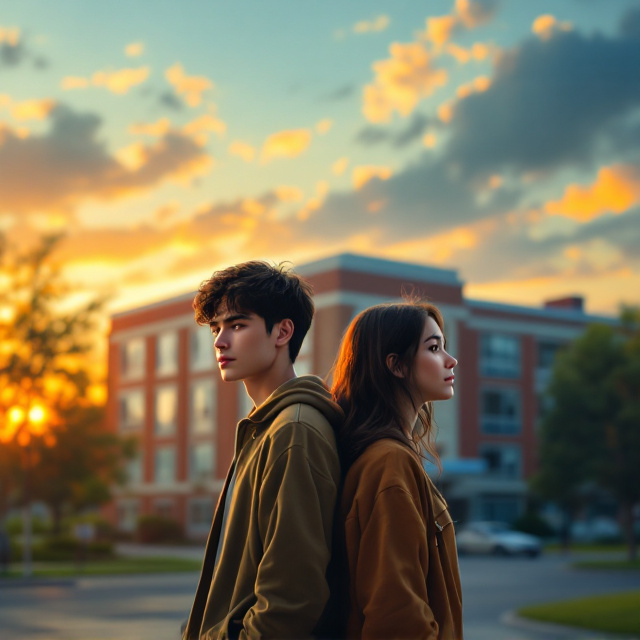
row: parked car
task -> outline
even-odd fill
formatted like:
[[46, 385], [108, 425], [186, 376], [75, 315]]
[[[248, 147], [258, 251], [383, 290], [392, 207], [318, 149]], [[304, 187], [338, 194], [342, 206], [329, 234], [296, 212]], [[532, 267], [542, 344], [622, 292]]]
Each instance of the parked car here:
[[456, 535], [458, 551], [461, 554], [470, 553], [504, 555], [525, 555], [533, 558], [539, 556], [542, 550], [541, 538], [517, 531], [512, 530], [508, 524], [502, 522], [486, 521], [477, 521], [460, 528]]

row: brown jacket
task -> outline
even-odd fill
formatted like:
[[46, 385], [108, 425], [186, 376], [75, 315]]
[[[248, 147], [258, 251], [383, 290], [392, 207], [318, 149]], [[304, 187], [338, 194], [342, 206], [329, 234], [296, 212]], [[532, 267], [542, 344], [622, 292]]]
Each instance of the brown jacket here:
[[461, 592], [454, 528], [446, 503], [425, 472], [418, 456], [405, 445], [392, 439], [383, 439], [371, 444], [349, 469], [345, 480], [340, 509], [345, 523], [345, 542], [349, 573], [350, 610], [348, 620], [347, 638], [463, 640]]
[[[342, 420], [342, 414], [319, 377], [302, 376], [286, 382], [237, 426], [235, 456], [216, 510], [206, 548], [201, 576], [183, 640], [224, 640], [228, 638], [308, 638], [318, 633], [330, 589], [326, 573], [331, 551], [333, 517], [340, 478], [340, 469], [332, 425]], [[226, 522], [223, 517], [231, 479], [236, 474]]]

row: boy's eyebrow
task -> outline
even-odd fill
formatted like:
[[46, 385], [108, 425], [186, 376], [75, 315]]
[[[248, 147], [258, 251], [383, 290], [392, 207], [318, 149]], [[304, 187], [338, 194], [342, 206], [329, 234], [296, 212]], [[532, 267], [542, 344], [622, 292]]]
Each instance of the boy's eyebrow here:
[[235, 322], [239, 320], [247, 320], [251, 318], [251, 314], [240, 313], [236, 313], [231, 315], [220, 318], [213, 318], [209, 324], [211, 326], [221, 324], [229, 324]]

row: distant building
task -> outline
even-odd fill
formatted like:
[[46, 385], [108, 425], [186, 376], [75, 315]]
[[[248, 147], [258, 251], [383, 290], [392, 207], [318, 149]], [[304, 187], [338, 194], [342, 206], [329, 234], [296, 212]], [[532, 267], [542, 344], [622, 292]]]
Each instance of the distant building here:
[[[582, 332], [590, 321], [615, 322], [611, 319], [585, 315], [581, 297], [548, 301], [542, 309], [466, 300], [456, 271], [350, 254], [343, 254], [298, 266], [296, 270], [312, 283], [315, 293], [316, 317], [296, 363], [297, 374], [314, 372], [324, 377], [330, 370], [344, 329], [356, 313], [373, 304], [400, 299], [404, 292], [424, 295], [443, 311], [448, 349], [461, 362], [456, 369], [456, 394], [453, 400], [436, 404], [436, 420], [439, 426], [438, 443], [443, 459], [442, 483], [455, 520], [481, 519], [514, 520], [524, 507], [527, 478], [536, 470], [537, 426], [543, 388], [548, 381], [555, 352]], [[121, 531], [132, 530], [141, 514], [158, 513], [181, 520], [189, 537], [205, 537], [232, 456], [236, 421], [247, 414], [251, 406], [242, 384], [220, 382], [209, 329], [195, 325], [191, 306], [194, 292], [113, 315], [109, 343], [108, 422], [112, 430], [140, 438], [139, 457], [129, 465], [127, 485], [116, 490], [114, 501], [107, 512]]]

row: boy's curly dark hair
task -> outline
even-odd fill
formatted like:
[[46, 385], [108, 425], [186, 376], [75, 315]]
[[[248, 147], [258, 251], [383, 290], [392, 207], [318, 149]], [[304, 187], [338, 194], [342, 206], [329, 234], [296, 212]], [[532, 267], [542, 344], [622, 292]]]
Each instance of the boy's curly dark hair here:
[[196, 323], [207, 326], [217, 314], [222, 304], [229, 311], [257, 314], [265, 320], [266, 330], [270, 334], [275, 323], [287, 318], [293, 322], [294, 332], [289, 344], [290, 361], [295, 362], [313, 317], [314, 311], [311, 285], [297, 274], [293, 273], [286, 263], [272, 265], [264, 261], [248, 261], [213, 273], [212, 277], [201, 284], [193, 302]]

